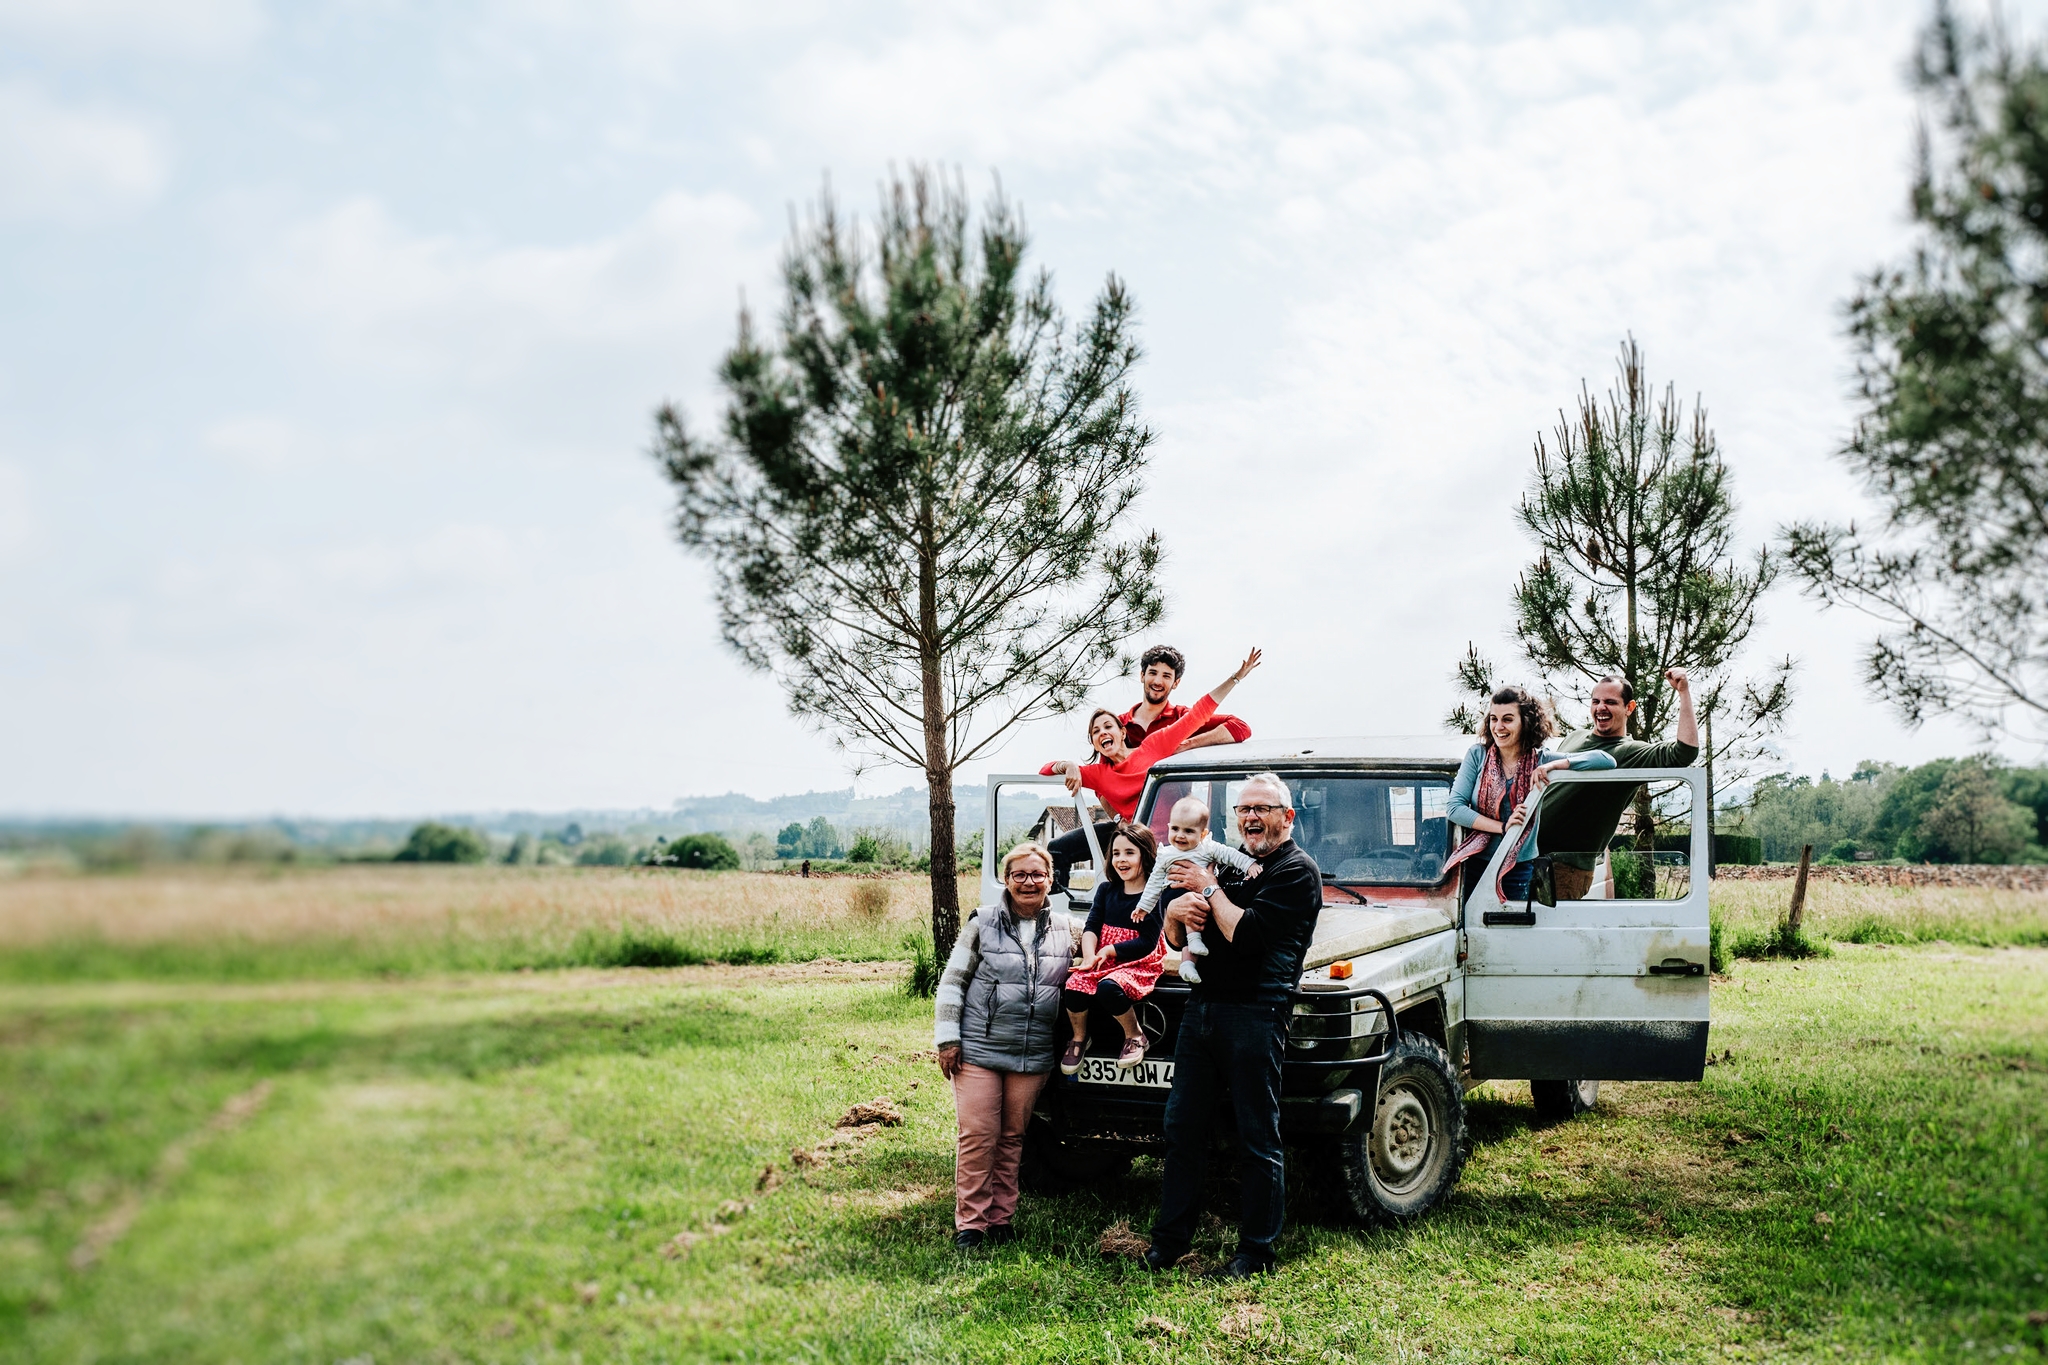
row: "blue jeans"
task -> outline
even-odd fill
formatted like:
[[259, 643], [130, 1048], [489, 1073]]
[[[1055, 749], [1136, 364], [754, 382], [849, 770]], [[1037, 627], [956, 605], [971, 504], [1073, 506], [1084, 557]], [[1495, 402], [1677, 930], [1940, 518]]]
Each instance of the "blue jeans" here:
[[1503, 874], [1500, 883], [1500, 892], [1504, 904], [1528, 900], [1534, 865], [1528, 861], [1514, 865]]
[[1193, 1002], [1183, 1013], [1174, 1054], [1175, 1074], [1163, 1121], [1167, 1146], [1159, 1214], [1152, 1231], [1153, 1245], [1176, 1259], [1189, 1249], [1199, 1218], [1215, 1110], [1226, 1089], [1233, 1107], [1240, 1146], [1241, 1208], [1238, 1252], [1270, 1263], [1284, 1214], [1284, 1157], [1279, 1128], [1283, 1052], [1291, 1005]]

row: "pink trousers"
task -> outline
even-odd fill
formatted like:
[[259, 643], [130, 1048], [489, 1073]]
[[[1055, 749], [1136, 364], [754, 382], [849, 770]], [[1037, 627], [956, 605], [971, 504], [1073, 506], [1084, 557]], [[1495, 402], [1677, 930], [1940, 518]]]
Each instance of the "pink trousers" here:
[[992, 1070], [963, 1062], [953, 1081], [958, 1131], [956, 1163], [956, 1230], [980, 1230], [1011, 1223], [1018, 1200], [1022, 1141], [1036, 1097], [1050, 1073], [1026, 1074]]

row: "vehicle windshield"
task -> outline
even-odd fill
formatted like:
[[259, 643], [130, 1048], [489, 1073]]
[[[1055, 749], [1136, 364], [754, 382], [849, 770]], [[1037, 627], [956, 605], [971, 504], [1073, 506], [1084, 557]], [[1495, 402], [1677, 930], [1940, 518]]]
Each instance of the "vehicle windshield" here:
[[[1326, 880], [1339, 883], [1434, 886], [1441, 881], [1449, 847], [1449, 780], [1437, 777], [1374, 777], [1335, 774], [1288, 776], [1296, 811], [1294, 838], [1317, 862]], [[1195, 777], [1161, 780], [1144, 817], [1163, 847], [1167, 842], [1170, 811], [1176, 802], [1191, 795], [1207, 804], [1212, 813], [1211, 836], [1235, 846], [1242, 844], [1229, 813], [1245, 778]]]

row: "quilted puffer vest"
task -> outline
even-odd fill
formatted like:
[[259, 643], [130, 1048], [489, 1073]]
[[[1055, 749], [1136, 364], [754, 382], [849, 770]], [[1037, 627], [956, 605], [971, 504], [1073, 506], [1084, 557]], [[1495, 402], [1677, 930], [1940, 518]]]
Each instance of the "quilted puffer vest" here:
[[[1002, 906], [982, 908], [973, 918], [981, 960], [964, 993], [961, 1040], [964, 1060], [985, 1068], [1024, 1073], [1049, 1072], [1056, 1059], [1062, 988], [1072, 965], [1073, 941], [1068, 914], [1047, 909], [1031, 920], [1021, 920]], [[1025, 934], [1036, 940], [1036, 973], [1032, 972], [1025, 948]]]

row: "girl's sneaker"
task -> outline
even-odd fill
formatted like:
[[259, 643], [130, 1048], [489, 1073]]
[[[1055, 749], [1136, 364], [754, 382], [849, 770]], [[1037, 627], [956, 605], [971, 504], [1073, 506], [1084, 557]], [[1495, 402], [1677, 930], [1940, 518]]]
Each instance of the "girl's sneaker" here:
[[1070, 1041], [1062, 1054], [1059, 1065], [1062, 1074], [1072, 1076], [1080, 1070], [1086, 1039]]
[[1129, 1066], [1144, 1060], [1147, 1047], [1146, 1040], [1142, 1033], [1126, 1039], [1119, 1054], [1118, 1061], [1119, 1067]]

